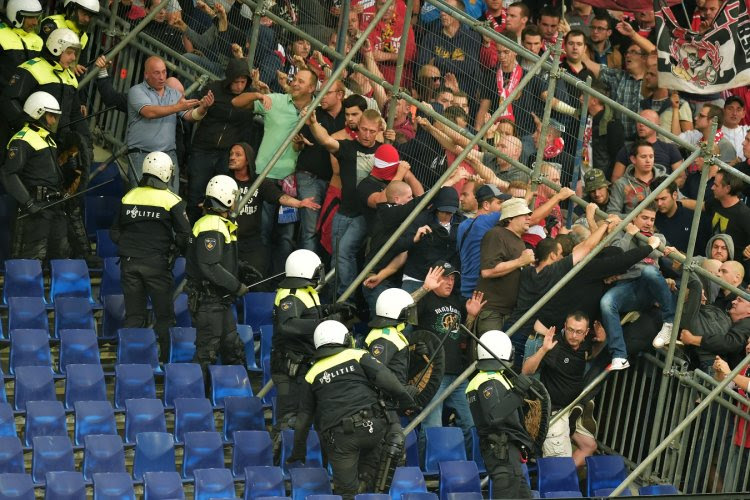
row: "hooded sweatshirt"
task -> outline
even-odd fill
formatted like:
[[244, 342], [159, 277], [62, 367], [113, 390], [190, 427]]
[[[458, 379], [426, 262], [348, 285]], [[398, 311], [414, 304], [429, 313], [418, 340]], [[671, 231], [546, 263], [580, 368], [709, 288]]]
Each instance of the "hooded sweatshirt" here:
[[[643, 182], [635, 177], [635, 166], [631, 163], [627, 168], [624, 175], [615, 182], [610, 191], [610, 197], [607, 209], [608, 213], [628, 214], [647, 196], [651, 193], [650, 185]], [[661, 165], [655, 164], [653, 170], [653, 179], [663, 175], [667, 175], [667, 168]]]
[[710, 259], [711, 253], [711, 248], [713, 244], [717, 239], [721, 239], [725, 244], [727, 248], [728, 254], [728, 260], [734, 260], [734, 256], [735, 250], [733, 240], [731, 236], [723, 233], [718, 233], [720, 234], [716, 234], [709, 239], [706, 247], [705, 256]]
[[[658, 260], [661, 255], [659, 251], [654, 250], [645, 258], [639, 262], [633, 265], [625, 272], [619, 275], [618, 281], [622, 281], [626, 280], [639, 278], [643, 269], [647, 266], [654, 266], [658, 268]], [[649, 245], [637, 239], [635, 235], [631, 235], [624, 231], [617, 240], [613, 241], [612, 246], [619, 247], [625, 252], [637, 248]], [[652, 235], [658, 237], [663, 245], [666, 245], [666, 238], [661, 234], [655, 233]], [[651, 236], [651, 234], [643, 233], [646, 236]]]

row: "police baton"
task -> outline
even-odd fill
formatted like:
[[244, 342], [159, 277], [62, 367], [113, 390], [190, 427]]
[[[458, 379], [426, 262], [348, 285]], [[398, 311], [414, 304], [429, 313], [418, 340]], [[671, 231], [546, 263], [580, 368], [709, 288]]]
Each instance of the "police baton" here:
[[[116, 179], [112, 178], [102, 183], [97, 185], [78, 192], [72, 195], [68, 196], [44, 206], [38, 211], [40, 212], [54, 206], [68, 201], [84, 194], [88, 192], [99, 188], [115, 180]], [[18, 220], [25, 218], [31, 215], [31, 214], [27, 212], [19, 216]]]
[[447, 333], [442, 338], [429, 359], [428, 360], [426, 365], [423, 369], [417, 381], [413, 385], [419, 387], [420, 384], [425, 375], [427, 374], [428, 370], [443, 346], [445, 342], [448, 337]]
[[84, 117], [79, 118], [71, 121], [59, 127], [58, 131], [59, 130], [89, 119], [112, 110], [116, 110], [118, 106], [111, 106], [98, 111], [93, 113], [88, 114]]

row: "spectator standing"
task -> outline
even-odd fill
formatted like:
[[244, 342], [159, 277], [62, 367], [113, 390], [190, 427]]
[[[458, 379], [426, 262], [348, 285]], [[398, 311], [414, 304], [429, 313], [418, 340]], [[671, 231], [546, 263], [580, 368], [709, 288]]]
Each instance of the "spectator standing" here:
[[746, 161], [743, 145], [746, 135], [750, 129], [750, 126], [741, 124], [746, 115], [745, 102], [739, 96], [730, 96], [725, 100], [723, 111], [723, 125], [721, 128], [724, 138], [728, 140], [732, 145], [740, 161]]
[[586, 38], [589, 38], [591, 34], [591, 24], [594, 18], [594, 10], [592, 5], [577, 0], [573, 0], [572, 5], [571, 12], [566, 16], [566, 20], [571, 30], [578, 30], [584, 34]]
[[654, 148], [652, 144], [643, 140], [639, 140], [634, 144], [630, 159], [631, 163], [627, 168], [624, 175], [616, 181], [612, 187], [607, 212], [628, 215], [651, 191], [651, 183], [655, 177], [667, 175], [666, 167], [654, 163]]
[[722, 233], [728, 234], [732, 239], [737, 257], [742, 259], [746, 275], [750, 275], [750, 207], [741, 202], [739, 197], [744, 187], [742, 180], [724, 171], [719, 171], [715, 177], [715, 181], [711, 189], [714, 195], [714, 199], [709, 201], [705, 204], [706, 211], [711, 219], [713, 234]]
[[[652, 128], [638, 122], [636, 126], [637, 137], [635, 141], [644, 140], [652, 145], [654, 152], [654, 160], [656, 164], [668, 167], [672, 170], [676, 169], [682, 162], [682, 157], [678, 148], [674, 144], [665, 142], [658, 139], [656, 131]], [[623, 176], [626, 170], [626, 166], [633, 162], [630, 158], [632, 152], [632, 143], [626, 143], [619, 148], [610, 179], [613, 183]], [[641, 117], [645, 118], [656, 126], [659, 126], [659, 117], [655, 110], [644, 110], [639, 113]]]
[[[589, 104], [588, 110], [589, 116], [584, 134], [584, 142], [583, 157], [590, 167], [600, 170], [607, 180], [612, 177], [616, 157], [624, 141], [624, 133], [621, 121], [617, 117], [612, 108], [599, 99], [593, 96], [588, 96]], [[607, 89], [595, 82], [591, 86], [605, 95], [609, 95]]]
[[595, 11], [589, 27], [590, 34], [589, 35], [591, 44], [593, 47], [593, 60], [600, 65], [618, 69], [622, 67], [622, 55], [620, 51], [612, 46], [610, 39], [612, 35], [612, 26], [613, 20], [609, 14]]
[[[679, 193], [676, 183], [672, 182], [658, 194], [655, 200], [657, 211], [655, 222], [656, 227], [660, 233], [664, 235], [669, 245], [675, 247], [681, 252], [686, 253], [694, 212], [678, 201]], [[710, 234], [710, 225], [706, 217], [700, 219], [695, 248], [699, 251], [704, 248]], [[652, 181], [651, 186], [652, 191], [659, 185], [666, 180], [666, 177], [658, 177]]]
[[728, 260], [734, 260], [735, 256], [735, 248], [733, 240], [730, 235], [722, 233], [717, 233], [710, 237], [707, 243], [705, 253], [707, 258], [717, 260], [721, 263], [725, 262]]
[[[665, 88], [659, 86], [658, 77], [658, 67], [656, 61], [650, 61], [643, 80], [643, 94], [648, 97], [640, 101], [640, 110], [652, 110], [658, 113], [660, 126], [676, 135], [693, 129], [693, 122], [692, 111], [688, 102], [680, 98], [678, 93]], [[663, 138], [667, 143], [672, 141]]]
[[[417, 50], [413, 28], [409, 28], [407, 35], [407, 40], [402, 40], [403, 24], [406, 19], [406, 7], [403, 1], [397, 0], [392, 3], [384, 16], [371, 33], [369, 38], [374, 58], [383, 77], [389, 83], [394, 83], [398, 54], [401, 43], [407, 43], [406, 48], [402, 78], [407, 87], [412, 78], [412, 63], [416, 56]], [[379, 10], [385, 4], [385, 0], [375, 0], [375, 8]]]
[[[679, 137], [696, 146], [711, 140], [712, 119], [716, 118], [717, 122], [717, 132], [715, 138], [718, 149], [719, 158], [726, 163], [735, 163], [737, 156], [737, 152], [732, 144], [728, 139], [724, 137], [723, 129], [725, 112], [719, 106], [712, 104], [704, 104], [700, 109], [699, 113], [695, 121], [695, 128], [686, 132], [681, 133]], [[742, 136], [744, 139], [744, 132]]]
[[610, 194], [610, 189], [611, 183], [607, 180], [603, 171], [595, 168], [588, 171], [584, 176], [585, 201], [589, 201], [595, 203], [601, 210], [606, 211], [609, 202]]

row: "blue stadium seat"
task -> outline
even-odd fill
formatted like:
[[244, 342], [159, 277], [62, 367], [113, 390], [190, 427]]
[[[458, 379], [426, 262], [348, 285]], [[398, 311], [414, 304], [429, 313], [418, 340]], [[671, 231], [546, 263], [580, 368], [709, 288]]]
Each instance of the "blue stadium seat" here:
[[169, 363], [177, 363], [192, 362], [195, 352], [196, 329], [191, 327], [173, 327], [169, 329], [170, 335], [170, 342]]
[[292, 500], [304, 500], [310, 495], [320, 494], [327, 495], [331, 494], [331, 483], [326, 469], [319, 467], [306, 467], [302, 468], [295, 468], [291, 470], [291, 478]]
[[176, 472], [146, 472], [144, 475], [143, 500], [183, 500], [185, 496], [180, 475]]
[[251, 292], [243, 295], [244, 319], [243, 324], [250, 325], [254, 331], [258, 331], [261, 325], [265, 325], [274, 323], [272, 317], [275, 297], [275, 293], [271, 292]]
[[59, 339], [59, 332], [64, 329], [88, 329], [95, 330], [95, 323], [93, 313], [92, 304], [88, 299], [80, 297], [61, 297], [56, 298], [54, 306], [55, 310], [54, 337]]
[[8, 299], [9, 312], [8, 310], [8, 333], [18, 329], [40, 329], [49, 332], [49, 324], [46, 306], [43, 298], [39, 297], [12, 297]]
[[412, 430], [406, 435], [405, 440], [405, 451], [406, 457], [405, 466], [410, 467], [420, 467], [420, 455], [417, 435], [415, 430]]
[[481, 499], [481, 488], [479, 474], [476, 463], [472, 461], [440, 461], [439, 466], [440, 475], [439, 486], [439, 496], [441, 500], [447, 500], [450, 493], [479, 493]]
[[542, 498], [584, 498], [580, 491], [576, 490], [572, 490], [568, 491], [562, 490], [564, 491], [550, 491], [545, 494]]
[[123, 293], [121, 283], [121, 272], [119, 262], [119, 257], [109, 257], [103, 259], [103, 267], [100, 285], [99, 294], [100, 300], [103, 301], [103, 297], [109, 295], [122, 295]]
[[136, 437], [136, 443], [135, 456], [133, 464], [133, 475], [136, 480], [142, 480], [146, 472], [175, 472], [175, 452], [174, 439], [172, 434], [164, 432], [141, 432]]
[[15, 410], [20, 411], [26, 410], [26, 401], [56, 401], [55, 386], [51, 367], [35, 366], [21, 366], [16, 369], [14, 407]]
[[59, 297], [77, 297], [86, 298], [90, 303], [94, 303], [92, 296], [89, 272], [85, 259], [51, 259], [50, 264], [51, 275], [50, 296], [51, 303], [55, 303]]
[[125, 473], [96, 473], [93, 477], [94, 500], [136, 500], [133, 484], [129, 474]]
[[121, 409], [125, 407], [125, 401], [128, 399], [146, 398], [151, 399], [156, 398], [156, 389], [153, 370], [151, 366], [146, 364], [119, 364], [115, 366], [115, 389], [114, 394], [115, 404], [115, 408]]
[[231, 472], [227, 469], [219, 468], [212, 468], [208, 469], [199, 469], [194, 471], [195, 483], [195, 487], [194, 500], [209, 500], [215, 498], [235, 498], [235, 491], [233, 479]]
[[477, 465], [480, 474], [486, 474], [486, 467], [483, 458], [481, 454], [480, 443], [480, 438], [477, 431], [476, 427], [471, 427], [472, 443], [472, 459]]
[[15, 421], [15, 418], [12, 407], [6, 402], [0, 400], [0, 436], [17, 436]]
[[89, 435], [117, 434], [117, 428], [113, 409], [109, 401], [79, 401], [74, 404], [75, 414], [74, 445], [79, 446], [83, 445], [85, 437]]
[[155, 333], [153, 329], [147, 328], [121, 328], [118, 333], [117, 364], [131, 364], [135, 363], [144, 364], [148, 364], [155, 370], [159, 369], [158, 351]]
[[577, 471], [575, 463], [571, 457], [547, 457], [537, 459], [538, 473], [538, 484], [539, 492], [542, 498], [547, 498], [549, 493], [563, 491], [567, 492], [576, 491], [580, 491]]
[[25, 446], [31, 446], [35, 437], [40, 436], [63, 436], [67, 437], [67, 429], [65, 411], [61, 402], [56, 401], [28, 401], [26, 404], [26, 413], [24, 439]]
[[34, 297], [44, 299], [44, 286], [43, 275], [40, 261], [35, 259], [10, 259], [5, 261], [4, 266], [5, 272], [4, 276], [3, 297], [3, 304], [8, 304], [9, 297]]
[[[616, 488], [603, 488], [595, 490], [593, 496], [600, 497], [610, 497]], [[619, 497], [628, 497], [632, 496], [627, 488], [617, 495]]]
[[393, 479], [391, 482], [391, 488], [389, 492], [392, 500], [399, 500], [404, 493], [415, 493], [426, 492], [427, 488], [422, 471], [419, 467], [397, 467], [393, 474]]
[[157, 399], [127, 399], [125, 402], [126, 409], [125, 428], [125, 442], [129, 444], [135, 443], [137, 434], [143, 432], [167, 432], [163, 405], [161, 401]]
[[173, 278], [174, 276], [174, 281], [176, 285], [180, 283], [185, 277], [186, 269], [186, 257], [176, 257], [172, 270]]
[[35, 483], [41, 483], [45, 481], [45, 473], [55, 471], [75, 471], [73, 451], [73, 448], [67, 436], [35, 436], [33, 440], [32, 471], [32, 478]]
[[272, 346], [273, 328], [273, 324], [265, 324], [259, 327], [261, 343], [261, 366], [265, 366], [270, 359], [270, 355]]
[[118, 246], [112, 241], [109, 229], [100, 229], [96, 231], [96, 254], [102, 258], [118, 257]]
[[285, 488], [283, 474], [280, 467], [270, 466], [251, 466], [245, 468], [245, 489], [244, 500], [257, 500], [258, 497], [265, 496], [285, 496]]
[[111, 227], [120, 209], [122, 195], [116, 196], [99, 196], [89, 193], [85, 196], [84, 211], [84, 223], [89, 237], [93, 237], [98, 229], [107, 229]]
[[235, 476], [239, 477], [243, 474], [246, 467], [253, 466], [269, 466], [273, 465], [273, 446], [271, 438], [267, 431], [238, 430], [234, 432], [233, 439], [232, 472]]
[[453, 493], [449, 493], [445, 496], [445, 500], [483, 500], [482, 492], [455, 492]]
[[233, 432], [237, 430], [265, 430], [265, 419], [263, 407], [260, 398], [254, 397], [226, 397], [224, 400], [224, 410], [223, 433], [225, 442], [233, 440]]
[[606, 488], [615, 488], [626, 479], [627, 473], [623, 457], [618, 455], [597, 455], [595, 456], [589, 456], [585, 458], [587, 469], [587, 478], [586, 483], [588, 496], [594, 495], [594, 491]]
[[355, 495], [354, 500], [390, 500], [390, 496], [388, 494], [367, 493]]
[[35, 500], [34, 486], [31, 475], [19, 473], [8, 473], [6, 474], [0, 474], [0, 500]]
[[242, 397], [252, 397], [253, 393], [248, 376], [247, 370], [243, 366], [237, 365], [209, 365], [209, 371], [210, 375], [212, 392], [211, 396], [212, 404], [216, 406], [223, 406], [223, 402], [224, 398], [229, 396]]
[[102, 297], [103, 311], [102, 322], [101, 337], [107, 339], [116, 339], [117, 333], [124, 323], [125, 315], [124, 295], [120, 294], [114, 294], [112, 295], [106, 295]]
[[15, 374], [17, 367], [26, 366], [43, 366], [51, 369], [52, 365], [49, 343], [49, 336], [47, 330], [35, 329], [11, 330], [10, 340], [11, 348], [9, 364], [9, 370], [11, 374]]
[[[305, 467], [322, 467], [322, 456], [321, 447], [317, 431], [311, 430], [308, 435], [306, 445], [306, 456]], [[294, 437], [294, 429], [283, 429], [281, 435], [281, 454], [280, 463], [285, 477], [287, 477], [292, 469], [286, 464], [286, 460], [292, 453]]]
[[17, 202], [9, 195], [3, 193], [0, 197], [0, 263], [11, 257], [11, 227], [17, 215]]
[[65, 373], [67, 365], [74, 364], [89, 364], [100, 365], [100, 354], [95, 330], [89, 329], [67, 329], [60, 332], [59, 371]]
[[24, 473], [24, 463], [23, 448], [21, 442], [17, 436], [0, 436], [0, 474], [11, 473]]
[[305, 500], [342, 500], [342, 496], [338, 495], [330, 494], [316, 494], [312, 495], [308, 495]]
[[188, 304], [188, 297], [186, 293], [180, 293], [174, 301], [174, 308], [176, 324], [177, 327], [192, 327], [192, 318], [189, 311]]
[[46, 473], [45, 500], [80, 500], [86, 498], [86, 487], [84, 479], [80, 472], [62, 471], [56, 471]]
[[254, 372], [261, 372], [262, 370], [258, 365], [256, 360], [253, 330], [251, 326], [247, 325], [238, 324], [237, 329], [239, 336], [245, 347], [245, 352], [247, 363], [247, 370]]
[[[93, 175], [87, 186], [93, 190], [88, 192], [87, 196], [98, 196], [113, 197], [118, 202], [125, 193], [121, 176], [120, 169], [116, 161], [105, 164], [98, 162], [92, 163], [89, 168], [90, 175]], [[111, 223], [103, 227], [110, 228]]]
[[640, 487], [638, 491], [640, 496], [672, 495], [680, 495], [679, 490], [674, 486], [670, 484], [661, 484], [657, 485], [649, 485]]
[[414, 492], [410, 493], [405, 493], [401, 496], [401, 500], [438, 500], [438, 496], [434, 493], [428, 492]]
[[193, 472], [198, 469], [224, 469], [224, 455], [223, 444], [221, 436], [218, 432], [189, 432], [184, 435], [184, 451], [182, 471], [182, 478], [189, 479], [193, 477]]
[[215, 425], [212, 405], [207, 398], [177, 398], [173, 400], [175, 420], [174, 429], [174, 435], [176, 442], [182, 443], [184, 439], [184, 434], [188, 432], [215, 431]]
[[174, 404], [173, 401], [177, 398], [205, 398], [205, 387], [202, 370], [199, 364], [191, 363], [171, 363], [165, 365], [164, 396], [164, 400], [165, 406], [170, 407]]
[[437, 474], [439, 461], [463, 461], [467, 460], [463, 434], [461, 429], [457, 427], [432, 427], [424, 429], [426, 441], [425, 450], [425, 465], [424, 472], [427, 474]]
[[83, 471], [84, 477], [87, 481], [91, 481], [95, 473], [116, 472], [126, 472], [124, 449], [122, 441], [119, 435], [87, 435], [84, 440], [84, 448]]
[[102, 367], [97, 364], [72, 364], [67, 366], [67, 374], [65, 386], [65, 408], [72, 409], [76, 401], [107, 401], [107, 390]]
[[[272, 407], [277, 393], [277, 388], [273, 385], [270, 390], [262, 397], [262, 401], [265, 407]], [[262, 375], [262, 385], [264, 386], [272, 379], [271, 375], [270, 360], [268, 360], [262, 365], [263, 370]]]

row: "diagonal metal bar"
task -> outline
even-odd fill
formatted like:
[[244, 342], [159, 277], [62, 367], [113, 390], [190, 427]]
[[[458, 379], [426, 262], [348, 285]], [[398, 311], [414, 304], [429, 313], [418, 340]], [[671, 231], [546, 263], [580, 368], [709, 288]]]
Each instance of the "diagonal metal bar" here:
[[[394, 80], [394, 85], [400, 88], [402, 84], [402, 78], [405, 61], [405, 57], [408, 44], [408, 34], [411, 27], [413, 4], [414, 0], [407, 0], [406, 5], [406, 17], [403, 22], [403, 27], [401, 35], [401, 43], [398, 52]], [[390, 100], [390, 104], [386, 121], [387, 124], [386, 129], [392, 129], [395, 118], [398, 97], [392, 96]]]
[[255, 55], [257, 48], [260, 30], [260, 21], [266, 9], [266, 4], [265, 0], [258, 1], [258, 7], [253, 12], [252, 22], [247, 59], [248, 68], [251, 72], [254, 69]]
[[[580, 115], [579, 126], [577, 137], [577, 144], [576, 149], [581, 151], [581, 155], [576, 155], [573, 174], [571, 181], [570, 188], [575, 191], [581, 175], [583, 153], [582, 153], [585, 132], [588, 119], [589, 95], [583, 93], [583, 101]], [[573, 221], [574, 203], [571, 199], [568, 204], [568, 210], [566, 223], [566, 227], [570, 229]], [[586, 85], [590, 86], [592, 81], [591, 76], [587, 76]]]

